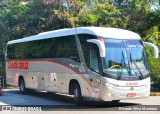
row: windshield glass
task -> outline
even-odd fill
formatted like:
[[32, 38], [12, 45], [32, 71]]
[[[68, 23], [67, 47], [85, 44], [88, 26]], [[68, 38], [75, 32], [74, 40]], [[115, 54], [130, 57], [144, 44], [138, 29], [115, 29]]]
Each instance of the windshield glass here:
[[108, 39], [104, 39], [106, 50], [106, 56], [107, 57], [103, 58], [103, 72], [116, 75], [119, 76], [140, 76], [145, 75], [149, 73], [148, 63], [146, 55], [145, 50], [141, 41], [139, 40], [122, 40]]

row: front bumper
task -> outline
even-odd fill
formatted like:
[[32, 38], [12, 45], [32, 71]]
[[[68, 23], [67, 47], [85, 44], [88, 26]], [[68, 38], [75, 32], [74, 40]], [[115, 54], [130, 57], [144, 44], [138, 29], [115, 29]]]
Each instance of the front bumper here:
[[106, 85], [101, 85], [101, 100], [105, 101], [116, 100], [120, 100], [135, 99], [144, 98], [149, 97], [150, 93], [150, 84], [147, 84], [149, 85], [145, 85], [136, 87], [129, 87], [117, 86], [115, 85], [111, 87], [107, 87]]

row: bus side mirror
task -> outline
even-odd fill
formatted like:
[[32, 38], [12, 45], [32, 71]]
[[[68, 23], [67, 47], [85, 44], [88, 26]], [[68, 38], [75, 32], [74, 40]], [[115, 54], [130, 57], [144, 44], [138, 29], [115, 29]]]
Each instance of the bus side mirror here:
[[159, 52], [158, 48], [155, 44], [148, 42], [143, 42], [144, 44], [145, 45], [153, 48], [154, 52], [154, 57], [157, 58], [159, 57]]
[[104, 43], [96, 39], [90, 39], [86, 41], [92, 43], [93, 43], [97, 45], [99, 49], [100, 53], [101, 58], [102, 57], [105, 57], [105, 47]]

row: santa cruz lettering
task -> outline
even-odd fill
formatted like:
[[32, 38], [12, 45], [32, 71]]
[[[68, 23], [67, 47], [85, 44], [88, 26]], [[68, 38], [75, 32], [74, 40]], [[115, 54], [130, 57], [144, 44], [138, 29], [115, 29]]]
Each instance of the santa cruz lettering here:
[[8, 69], [15, 69], [28, 70], [28, 62], [26, 61], [21, 61], [19, 62], [8, 62]]

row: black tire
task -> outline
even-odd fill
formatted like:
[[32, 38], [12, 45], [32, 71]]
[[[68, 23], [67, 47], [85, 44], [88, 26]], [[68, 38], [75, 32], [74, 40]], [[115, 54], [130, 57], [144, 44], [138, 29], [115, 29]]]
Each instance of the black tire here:
[[81, 91], [80, 87], [78, 83], [75, 83], [74, 86], [74, 100], [77, 105], [81, 105], [83, 101], [82, 94], [81, 96]]
[[19, 83], [20, 93], [25, 94], [26, 94], [27, 90], [25, 87], [25, 82], [23, 78], [21, 78]]
[[113, 103], [117, 103], [121, 101], [119, 100], [112, 100]]
[[48, 92], [47, 90], [47, 94], [50, 95], [54, 95], [56, 93], [52, 92]]

